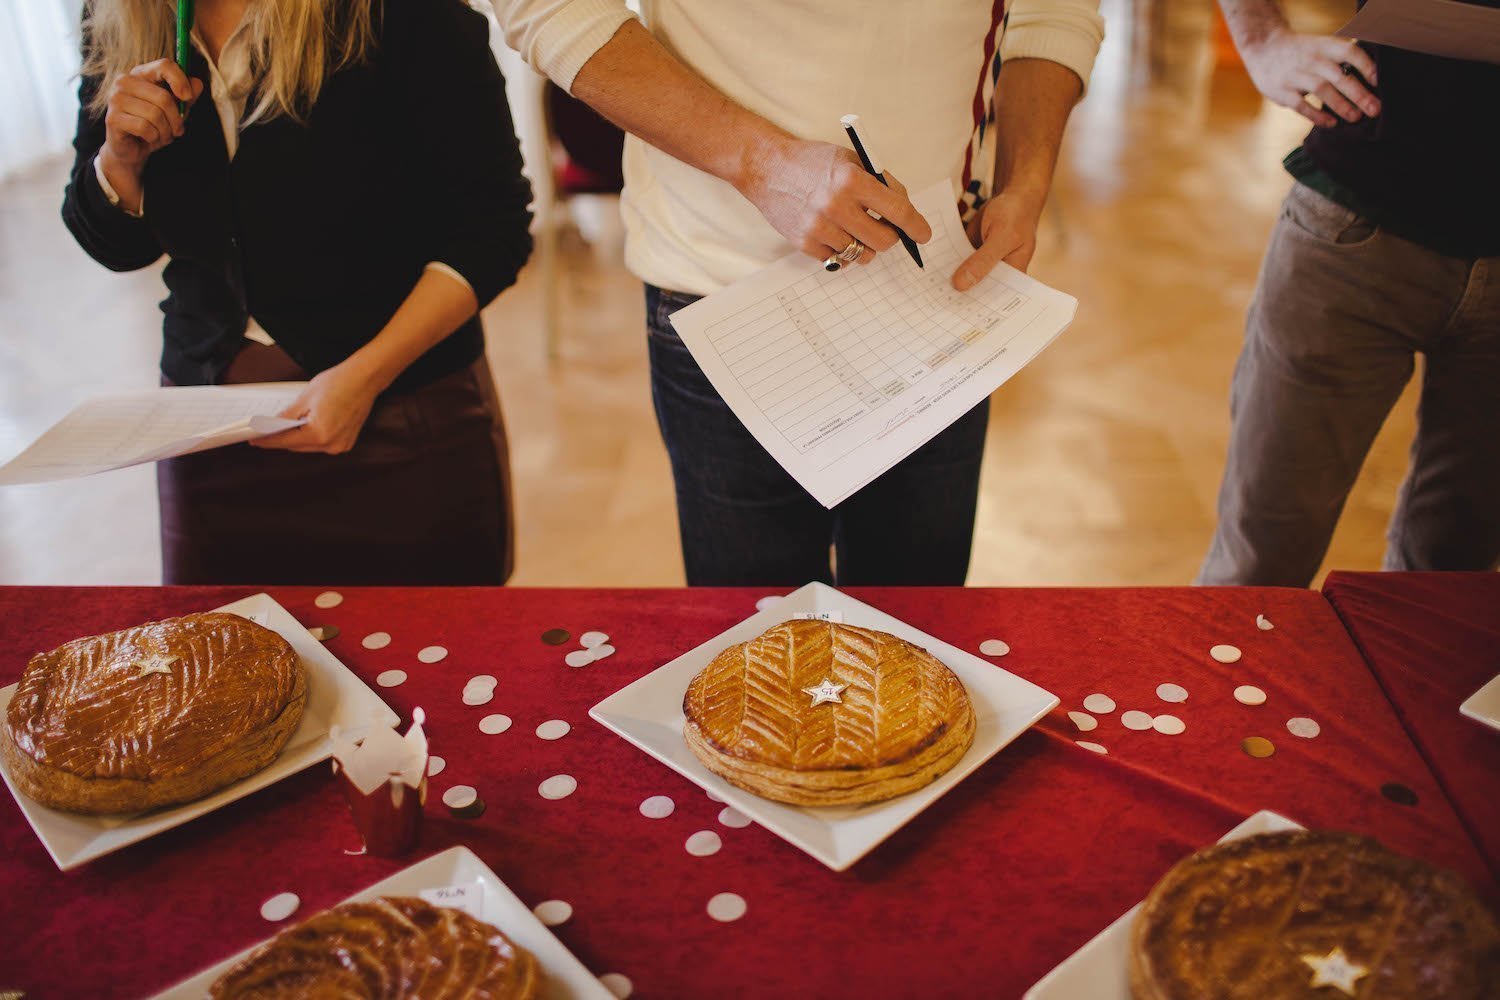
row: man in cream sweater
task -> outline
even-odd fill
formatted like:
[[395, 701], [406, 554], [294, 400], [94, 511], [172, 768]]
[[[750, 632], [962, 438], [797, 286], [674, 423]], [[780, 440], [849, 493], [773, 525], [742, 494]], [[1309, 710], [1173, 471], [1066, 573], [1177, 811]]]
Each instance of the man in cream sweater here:
[[[951, 278], [964, 291], [1002, 260], [1024, 271], [1029, 263], [1067, 117], [1083, 90], [1104, 32], [1096, 0], [957, 0], [941, 3], [763, 0], [643, 0], [644, 25], [620, 0], [499, 0], [495, 7], [508, 41], [529, 63], [626, 130], [624, 215], [627, 266], [645, 282], [653, 399], [672, 464], [688, 583], [695, 585], [797, 585], [814, 579], [845, 584], [962, 584], [967, 571], [988, 407], [980, 405], [887, 473], [830, 512], [805, 492], [754, 439], [717, 395], [668, 322], [674, 310], [745, 277], [795, 249], [821, 259], [862, 244], [866, 254], [903, 251], [893, 232], [870, 216], [875, 212], [925, 243], [932, 232], [904, 194], [948, 177], [965, 202], [974, 251]], [[885, 159], [890, 189], [865, 173], [842, 133], [839, 116], [852, 112]]]

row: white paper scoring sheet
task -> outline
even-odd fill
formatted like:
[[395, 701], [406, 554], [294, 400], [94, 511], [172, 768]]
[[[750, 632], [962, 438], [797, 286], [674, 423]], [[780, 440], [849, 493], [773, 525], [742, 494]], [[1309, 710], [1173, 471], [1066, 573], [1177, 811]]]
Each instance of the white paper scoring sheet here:
[[0, 467], [0, 486], [51, 481], [78, 477], [235, 443], [300, 425], [306, 421], [285, 419], [275, 416], [297, 399], [307, 383], [269, 383], [260, 385], [172, 387], [98, 396], [82, 402], [13, 460]]
[[913, 203], [933, 227], [934, 239], [920, 248], [926, 268], [920, 269], [899, 244], [864, 266], [850, 266], [832, 274], [806, 255], [792, 254], [732, 286], [681, 309], [672, 316], [673, 326], [719, 394], [767, 451], [818, 501], [830, 508], [852, 495], [936, 435], [1022, 369], [1073, 320], [1077, 301], [1003, 264], [966, 293], [951, 288], [951, 275], [972, 249], [960, 223], [950, 183], [943, 181], [914, 196]]

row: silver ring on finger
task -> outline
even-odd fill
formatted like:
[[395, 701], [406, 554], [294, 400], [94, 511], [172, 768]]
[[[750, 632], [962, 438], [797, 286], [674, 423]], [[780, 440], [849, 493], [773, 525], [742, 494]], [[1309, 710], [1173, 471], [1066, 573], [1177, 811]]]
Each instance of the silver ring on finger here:
[[835, 272], [841, 269], [842, 265], [838, 254], [833, 254], [822, 260], [822, 265], [827, 272]]
[[850, 243], [837, 255], [838, 259], [846, 263], [854, 263], [859, 259], [866, 247], [857, 239], [851, 238]]

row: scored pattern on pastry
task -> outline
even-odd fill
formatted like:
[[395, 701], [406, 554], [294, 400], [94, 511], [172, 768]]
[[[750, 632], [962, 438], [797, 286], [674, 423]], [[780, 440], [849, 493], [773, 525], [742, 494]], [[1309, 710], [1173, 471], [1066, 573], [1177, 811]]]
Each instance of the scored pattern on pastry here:
[[[148, 780], [181, 772], [230, 747], [278, 716], [303, 681], [296, 655], [280, 637], [234, 614], [214, 613], [156, 622], [100, 636], [77, 640], [34, 658], [23, 677], [8, 715], [15, 744], [36, 762], [89, 778], [124, 778]], [[142, 674], [141, 666], [171, 659], [168, 670]]]
[[[1135, 1000], [1174, 1000], [1181, 997], [1250, 997], [1317, 996], [1443, 997], [1447, 1000], [1489, 1000], [1487, 988], [1500, 974], [1500, 925], [1459, 877], [1390, 852], [1371, 839], [1352, 834], [1299, 830], [1256, 835], [1203, 850], [1176, 864], [1149, 893], [1132, 925], [1129, 977]], [[1368, 975], [1369, 979], [1348, 991], [1317, 981], [1325, 964], [1346, 981]], [[1378, 981], [1379, 990], [1360, 989]]]
[[[716, 659], [706, 672], [702, 687], [703, 727], [711, 739], [732, 754], [740, 747], [760, 759], [790, 767], [880, 766], [930, 737], [963, 689], [946, 669], [934, 672], [918, 659], [923, 652], [897, 638], [859, 628], [813, 621], [795, 621], [779, 626], [742, 646], [739, 656]], [[804, 688], [819, 686], [825, 677], [844, 686], [840, 702], [811, 706]]]
[[[954, 765], [972, 742], [975, 716], [962, 685], [948, 668], [925, 651], [897, 637], [877, 631], [813, 620], [794, 620], [775, 626], [753, 640], [723, 650], [691, 681], [684, 699], [685, 737], [691, 750], [712, 770], [733, 783], [770, 798], [804, 804], [832, 804], [874, 801], [922, 786]], [[839, 687], [838, 702], [818, 697], [818, 690]]]
[[539, 990], [540, 972], [535, 958], [492, 926], [455, 909], [434, 906], [414, 897], [389, 897], [365, 903], [345, 903], [284, 931], [257, 949], [217, 981], [210, 990], [214, 1000], [321, 996], [420, 997], [435, 1000], [477, 997], [498, 1000], [531, 1000]]

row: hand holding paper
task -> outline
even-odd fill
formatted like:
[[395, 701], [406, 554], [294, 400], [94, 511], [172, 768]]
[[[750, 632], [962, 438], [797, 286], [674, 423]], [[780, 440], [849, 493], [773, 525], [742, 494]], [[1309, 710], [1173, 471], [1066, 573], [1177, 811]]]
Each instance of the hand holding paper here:
[[943, 180], [912, 199], [933, 229], [933, 240], [922, 250], [928, 266], [922, 270], [902, 251], [883, 253], [867, 266], [830, 273], [802, 254], [791, 254], [750, 277], [674, 313], [672, 324], [722, 398], [768, 452], [824, 506], [832, 508], [910, 454], [1018, 372], [1072, 320], [1077, 302], [1000, 262], [965, 293], [950, 287], [949, 275], [973, 251], [958, 218], [952, 186]]

